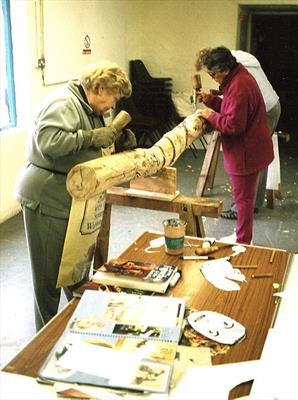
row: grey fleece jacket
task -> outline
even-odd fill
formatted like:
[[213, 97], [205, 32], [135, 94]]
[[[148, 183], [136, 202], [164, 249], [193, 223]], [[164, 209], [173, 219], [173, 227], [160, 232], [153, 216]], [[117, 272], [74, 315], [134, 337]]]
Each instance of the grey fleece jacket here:
[[82, 130], [88, 130], [104, 126], [99, 117], [95, 115], [90, 106], [85, 102], [78, 89], [79, 81], [70, 81], [66, 86], [56, 92], [42, 104], [35, 120], [35, 126], [28, 143], [28, 158], [29, 164], [23, 169], [18, 178], [15, 192], [17, 200], [23, 205], [33, 209], [39, 208], [42, 213], [59, 218], [68, 218], [71, 205], [71, 198], [66, 188], [66, 177], [71, 168], [77, 164], [101, 157], [101, 150], [93, 148], [82, 149], [83, 141]]
[[279, 99], [279, 97], [273, 88], [267, 77], [264, 72], [258, 60], [252, 54], [245, 52], [241, 50], [232, 50], [231, 53], [236, 58], [237, 62], [241, 63], [253, 76], [257, 82], [262, 94], [265, 103], [266, 111], [270, 111], [277, 103]]

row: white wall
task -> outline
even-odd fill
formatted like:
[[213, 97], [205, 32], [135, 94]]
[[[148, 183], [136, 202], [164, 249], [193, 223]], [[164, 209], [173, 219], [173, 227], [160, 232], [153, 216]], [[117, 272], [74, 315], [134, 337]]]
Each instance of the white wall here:
[[[1, 132], [0, 139], [0, 223], [20, 212], [20, 207], [14, 198], [13, 192], [17, 175], [22, 166], [26, 164], [25, 146], [32, 122], [32, 117], [35, 108], [42, 98], [60, 84], [44, 85], [40, 68], [36, 68], [38, 59], [42, 54], [42, 46], [38, 31], [40, 31], [40, 15], [39, 0], [11, 0], [11, 9], [16, 92], [18, 127], [9, 131]], [[82, 44], [77, 41], [82, 38], [74, 34], [84, 26], [87, 30], [88, 23], [92, 22], [92, 44], [93, 48], [91, 56], [86, 55], [86, 64], [94, 61], [93, 55], [100, 46], [102, 57], [111, 59], [126, 67], [125, 21], [125, 13], [123, 9], [125, 4], [122, 0], [93, 0], [61, 0], [57, 1], [45, 0], [43, 9], [48, 12], [45, 17], [47, 38], [47, 44], [51, 42], [56, 51], [45, 46], [45, 58], [49, 52], [50, 68], [50, 80], [54, 81], [56, 76], [66, 78], [65, 71], [67, 71], [66, 64], [72, 68], [70, 73], [72, 76], [77, 64], [76, 78], [79, 74], [82, 66]], [[62, 28], [69, 33], [70, 25], [74, 31], [73, 40], [69, 43], [70, 49], [62, 45]], [[48, 30], [48, 23], [54, 24], [52, 35]], [[98, 25], [95, 26], [95, 19], [98, 15]], [[77, 49], [77, 61], [75, 57], [74, 48]]]
[[16, 214], [19, 210], [19, 205], [13, 198], [13, 192], [14, 184], [17, 174], [24, 163], [23, 148], [24, 150], [26, 139], [26, 132], [19, 129], [11, 131], [9, 134], [5, 132], [0, 134], [0, 177], [1, 181], [0, 192], [0, 197], [1, 217], [0, 222], [2, 222]]
[[[44, 54], [46, 67], [44, 77], [46, 84], [51, 84], [59, 82], [64, 82], [70, 79], [77, 78], [79, 72], [86, 64], [95, 62], [101, 58], [112, 60], [121, 65], [125, 64], [125, 3], [121, 0], [77, 0], [73, 1], [67, 0], [61, 0], [57, 1], [49, 0], [43, 0], [43, 34]], [[87, 47], [85, 42], [86, 36], [89, 42]]]
[[139, 33], [142, 45], [140, 55], [152, 74], [156, 76], [164, 75], [173, 77], [175, 91], [189, 91], [191, 87], [191, 78], [195, 71], [194, 66], [195, 56], [200, 47], [224, 45], [233, 49], [236, 44], [237, 16], [237, 1], [207, 0], [189, 0], [185, 1], [175, 0], [165, 0], [161, 1], [147, 0], [142, 7], [141, 28]]
[[[191, 77], [194, 72], [195, 53], [202, 47], [224, 45], [233, 49], [236, 45], [238, 4], [263, 4], [298, 5], [298, 0], [279, 1], [271, 0], [115, 0], [78, 0], [86, 6], [94, 22], [94, 15], [98, 15], [98, 22], [103, 25], [105, 34], [100, 36], [104, 43], [103, 49], [112, 49], [111, 53], [122, 66], [127, 70], [128, 60], [141, 58], [153, 76], [172, 76], [174, 83], [174, 91], [190, 91]], [[0, 152], [1, 161], [0, 166], [0, 223], [20, 210], [13, 197], [13, 189], [17, 173], [25, 161], [25, 143], [34, 109], [39, 102], [55, 86], [44, 86], [40, 70], [35, 68], [40, 46], [36, 32], [37, 13], [36, 8], [40, 0], [11, 0], [13, 24], [13, 46], [16, 78], [18, 127], [10, 132], [1, 133]], [[65, 13], [61, 12], [56, 20], [65, 22], [65, 31], [69, 29], [68, 21], [77, 20], [80, 27], [88, 24], [86, 13], [80, 13], [77, 7], [69, 7]], [[212, 88], [212, 80], [202, 73], [203, 86]], [[58, 72], [63, 62], [63, 58], [59, 55], [56, 68]], [[49, 19], [55, 21], [55, 15], [48, 15]], [[54, 37], [58, 26], [53, 26]], [[78, 66], [81, 59], [78, 55]], [[70, 4], [72, 0], [64, 0]], [[103, 53], [102, 58], [108, 58]], [[57, 10], [53, 7], [53, 14]], [[48, 13], [50, 8], [45, 7]], [[77, 45], [71, 42], [70, 46]]]

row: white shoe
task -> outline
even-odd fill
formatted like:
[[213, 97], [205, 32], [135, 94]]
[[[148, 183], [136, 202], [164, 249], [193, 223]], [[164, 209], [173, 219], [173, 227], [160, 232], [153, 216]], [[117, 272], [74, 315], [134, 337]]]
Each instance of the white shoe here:
[[[223, 237], [219, 239], [220, 242], [227, 243], [235, 244], [237, 243], [237, 239], [235, 231], [234, 233], [228, 236]], [[252, 242], [251, 240], [250, 245], [253, 245], [253, 241]]]
[[227, 243], [236, 243], [237, 241], [237, 237], [235, 231], [234, 233], [228, 236], [225, 236], [219, 239], [220, 242]]

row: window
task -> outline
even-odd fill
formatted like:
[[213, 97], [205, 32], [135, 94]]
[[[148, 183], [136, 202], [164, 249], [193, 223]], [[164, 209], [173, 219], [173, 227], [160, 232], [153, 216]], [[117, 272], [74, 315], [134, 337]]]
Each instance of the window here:
[[1, 0], [0, 23], [0, 41], [1, 45], [0, 70], [0, 80], [1, 84], [0, 89], [0, 130], [15, 126], [16, 124], [15, 88], [14, 85], [13, 66], [12, 43], [10, 12], [10, 5], [9, 0]]

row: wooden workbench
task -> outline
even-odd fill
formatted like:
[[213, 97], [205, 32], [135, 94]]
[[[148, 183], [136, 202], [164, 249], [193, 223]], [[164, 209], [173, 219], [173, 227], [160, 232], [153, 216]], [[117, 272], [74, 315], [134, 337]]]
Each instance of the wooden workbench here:
[[[287, 251], [253, 246], [246, 246], [246, 251], [232, 258], [232, 264], [236, 267], [247, 266], [242, 272], [246, 275], [247, 281], [242, 284], [239, 291], [226, 291], [218, 289], [206, 280], [201, 273], [199, 268], [201, 261], [185, 261], [176, 256], [166, 255], [163, 245], [153, 253], [148, 253], [144, 250], [148, 247], [149, 241], [159, 236], [157, 233], [145, 232], [140, 236], [119, 256], [126, 259], [176, 264], [182, 273], [182, 277], [174, 288], [170, 289], [165, 295], [182, 296], [188, 300], [187, 306], [198, 310], [208, 310], [222, 313], [234, 319], [244, 325], [246, 329], [246, 338], [240, 343], [232, 345], [225, 354], [218, 354], [212, 358], [213, 365], [260, 359], [268, 331], [272, 327], [278, 307], [278, 303], [273, 295], [277, 291], [282, 290], [284, 279], [291, 256]], [[39, 370], [49, 353], [63, 332], [79, 300], [75, 298], [33, 338], [30, 343], [4, 367], [2, 371], [29, 376], [36, 377]], [[251, 382], [242, 384], [231, 392], [230, 399], [250, 394]], [[216, 259], [232, 254], [231, 248], [224, 248], [216, 253]], [[271, 273], [271, 277], [253, 279], [251, 275], [255, 273]], [[188, 237], [187, 242], [193, 245], [200, 244], [203, 240]], [[194, 254], [194, 247], [185, 247], [185, 253]], [[255, 266], [249, 270], [248, 265]], [[219, 247], [224, 244], [218, 243]]]

